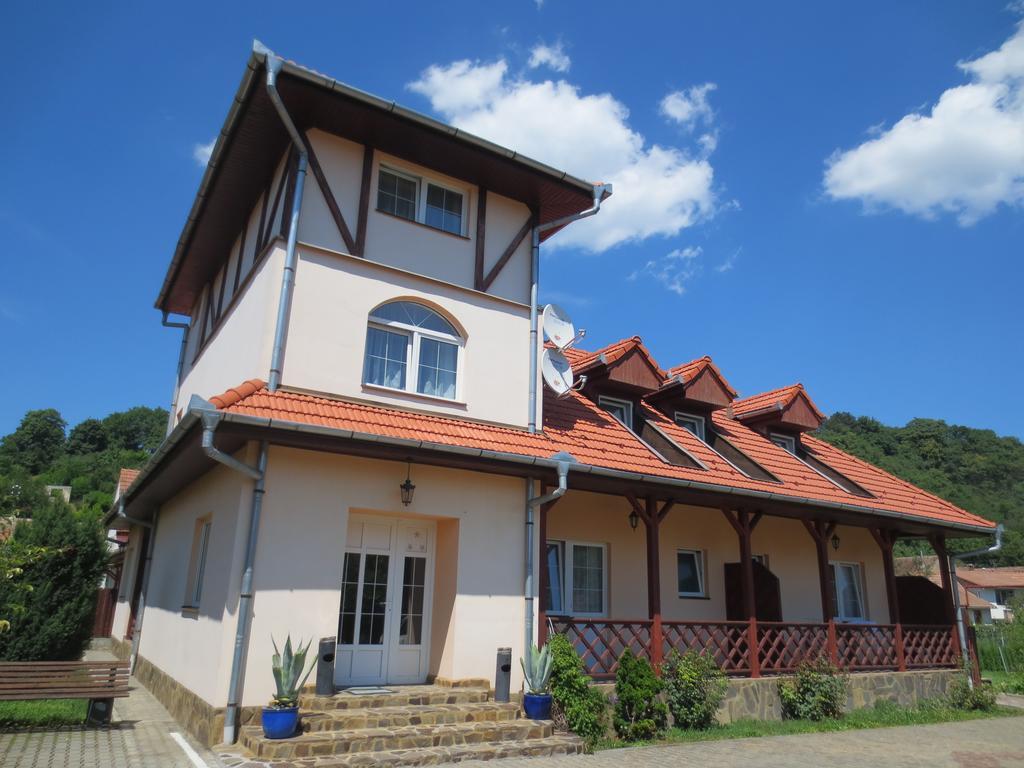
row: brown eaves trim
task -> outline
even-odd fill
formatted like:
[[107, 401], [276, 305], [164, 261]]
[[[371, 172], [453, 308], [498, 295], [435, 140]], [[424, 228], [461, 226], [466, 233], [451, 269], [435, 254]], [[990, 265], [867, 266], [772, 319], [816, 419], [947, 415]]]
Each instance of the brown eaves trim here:
[[[595, 185], [533, 159], [415, 111], [340, 82], [290, 61], [284, 59], [281, 72], [400, 117], [424, 127], [440, 132], [517, 163], [534, 172], [548, 176], [556, 181], [575, 186], [591, 195]], [[254, 48], [247, 63], [247, 69], [238, 88], [207, 165], [155, 304], [160, 309], [174, 281], [195, 227], [202, 213], [211, 184], [218, 171], [222, 154], [228, 141], [238, 128], [239, 114], [253, 87], [258, 87], [256, 76], [265, 66], [266, 55], [258, 41], [254, 41]]]
[[[939, 521], [889, 510], [882, 510], [848, 503], [819, 500], [779, 493], [743, 489], [712, 483], [672, 478], [576, 463], [570, 465], [571, 473], [589, 474], [611, 479], [659, 485], [667, 489], [683, 489], [708, 492], [745, 499], [775, 502], [898, 520], [980, 534], [992, 534], [993, 527]], [[519, 464], [550, 470], [557, 470], [559, 462], [552, 458], [533, 457], [519, 454], [379, 435], [297, 422], [219, 411], [224, 421], [254, 428], [274, 428], [355, 441], [389, 445]], [[168, 454], [201, 419], [196, 411], [190, 409], [171, 433], [159, 447], [128, 489], [122, 495], [126, 505]], [[104, 518], [105, 525], [116, 516], [116, 508], [112, 508]]]

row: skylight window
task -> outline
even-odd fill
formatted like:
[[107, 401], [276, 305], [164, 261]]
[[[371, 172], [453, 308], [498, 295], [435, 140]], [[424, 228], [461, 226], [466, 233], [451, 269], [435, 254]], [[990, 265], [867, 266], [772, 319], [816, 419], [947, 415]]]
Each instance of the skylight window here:
[[797, 444], [796, 440], [793, 436], [776, 433], [771, 433], [769, 437], [772, 443], [782, 448], [794, 456], [797, 454]]
[[706, 441], [706, 419], [702, 416], [676, 411], [674, 415], [675, 423], [691, 432], [702, 441]]
[[598, 401], [598, 405], [609, 413], [630, 430], [632, 430], [633, 420], [633, 403], [630, 401], [604, 396], [599, 396]]

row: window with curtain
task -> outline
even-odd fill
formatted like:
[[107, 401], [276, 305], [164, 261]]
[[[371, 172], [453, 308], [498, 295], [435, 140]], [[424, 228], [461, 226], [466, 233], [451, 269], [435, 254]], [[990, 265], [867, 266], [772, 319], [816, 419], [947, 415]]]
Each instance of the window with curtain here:
[[833, 593], [835, 609], [835, 618], [844, 621], [863, 621], [867, 619], [864, 607], [863, 592], [863, 578], [861, 566], [857, 563], [847, 563], [835, 562], [831, 564], [833, 572]]
[[451, 323], [433, 310], [423, 305], [408, 301], [394, 301], [376, 308], [369, 316], [363, 382], [367, 384], [452, 400], [458, 399], [463, 340]]
[[544, 597], [546, 610], [553, 614], [570, 614], [576, 616], [603, 616], [607, 609], [606, 595], [607, 583], [605, 545], [576, 542], [548, 541], [545, 565], [547, 569], [548, 587]]

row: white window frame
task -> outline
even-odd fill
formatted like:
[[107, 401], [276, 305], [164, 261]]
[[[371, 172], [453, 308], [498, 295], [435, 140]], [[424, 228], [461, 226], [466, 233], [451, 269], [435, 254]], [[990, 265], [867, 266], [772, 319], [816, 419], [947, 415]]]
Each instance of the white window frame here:
[[[702, 442], [706, 442], [706, 417], [686, 412], [675, 411], [673, 420], [677, 425], [686, 429], [699, 438]], [[693, 422], [697, 429], [691, 430], [684, 424], [679, 422], [681, 420]]]
[[772, 443], [794, 456], [797, 456], [797, 442], [795, 436], [779, 433], [769, 433], [769, 438]]
[[186, 593], [186, 603], [185, 608], [194, 609], [199, 609], [202, 595], [209, 546], [212, 533], [212, 516], [206, 516], [195, 521], [198, 529], [194, 534], [193, 545], [190, 559]]
[[[468, 189], [461, 188], [429, 176], [423, 176], [382, 163], [378, 169], [377, 189], [378, 199], [380, 187], [380, 173], [388, 173], [415, 183], [416, 187], [416, 197], [413, 221], [436, 231], [460, 237], [468, 237], [468, 225], [470, 198]], [[426, 223], [427, 189], [430, 185], [461, 196], [463, 203], [460, 232], [456, 233]], [[377, 211], [408, 221], [405, 217], [396, 215], [377, 207]]]
[[[549, 611], [550, 615], [599, 618], [607, 616], [608, 604], [608, 582], [609, 576], [608, 545], [604, 543], [564, 539], [548, 539], [547, 544], [557, 544], [561, 547], [562, 586], [563, 590], [562, 601], [563, 610], [561, 612]], [[601, 612], [577, 612], [572, 602], [573, 596], [573, 568], [574, 556], [573, 549], [577, 546], [592, 547], [601, 549], [602, 557]], [[543, 553], [544, 567], [548, 567], [546, 553]]]
[[[600, 395], [598, 398], [598, 405], [612, 416], [621, 424], [631, 431], [633, 431], [634, 417], [633, 403], [628, 400], [608, 396]], [[612, 411], [608, 409], [606, 404], [624, 407], [627, 413], [628, 422], [624, 422], [615, 415]]]
[[[680, 598], [707, 598], [706, 559], [706, 554], [704, 550], [697, 549], [677, 548], [677, 568], [676, 577], [677, 593]], [[697, 569], [699, 592], [683, 592], [678, 589], [678, 567], [679, 557], [684, 554], [695, 556], [697, 563]]]
[[[465, 342], [463, 338], [400, 322], [374, 318], [372, 310], [367, 323], [367, 328], [374, 328], [399, 334], [407, 337], [405, 361], [406, 372], [404, 389], [367, 381], [368, 368], [367, 363], [368, 350], [364, 341], [363, 370], [363, 386], [393, 392], [402, 392], [416, 397], [440, 400], [446, 402], [462, 402], [464, 367], [464, 352]], [[457, 346], [455, 394], [452, 398], [418, 392], [420, 343], [423, 337]], [[438, 315], [451, 325], [451, 321], [435, 309], [424, 304], [419, 305]], [[403, 298], [394, 301], [405, 301]]]
[[[835, 602], [834, 610], [836, 620], [844, 622], [859, 623], [868, 621], [866, 599], [866, 593], [863, 567], [861, 563], [850, 561], [830, 561], [829, 565], [832, 571], [832, 579]], [[862, 616], [847, 616], [842, 613], [842, 602], [839, 594], [837, 573], [839, 567], [849, 567], [853, 569], [855, 574], [854, 582], [857, 592], [858, 600]]]

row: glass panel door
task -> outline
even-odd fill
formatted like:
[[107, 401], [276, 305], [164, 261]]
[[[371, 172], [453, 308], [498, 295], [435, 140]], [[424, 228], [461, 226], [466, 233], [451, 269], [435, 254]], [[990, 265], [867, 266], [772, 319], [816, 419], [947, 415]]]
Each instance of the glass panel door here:
[[426, 564], [426, 558], [406, 556], [404, 560], [401, 611], [399, 633], [399, 644], [404, 645], [420, 645], [422, 641]]

